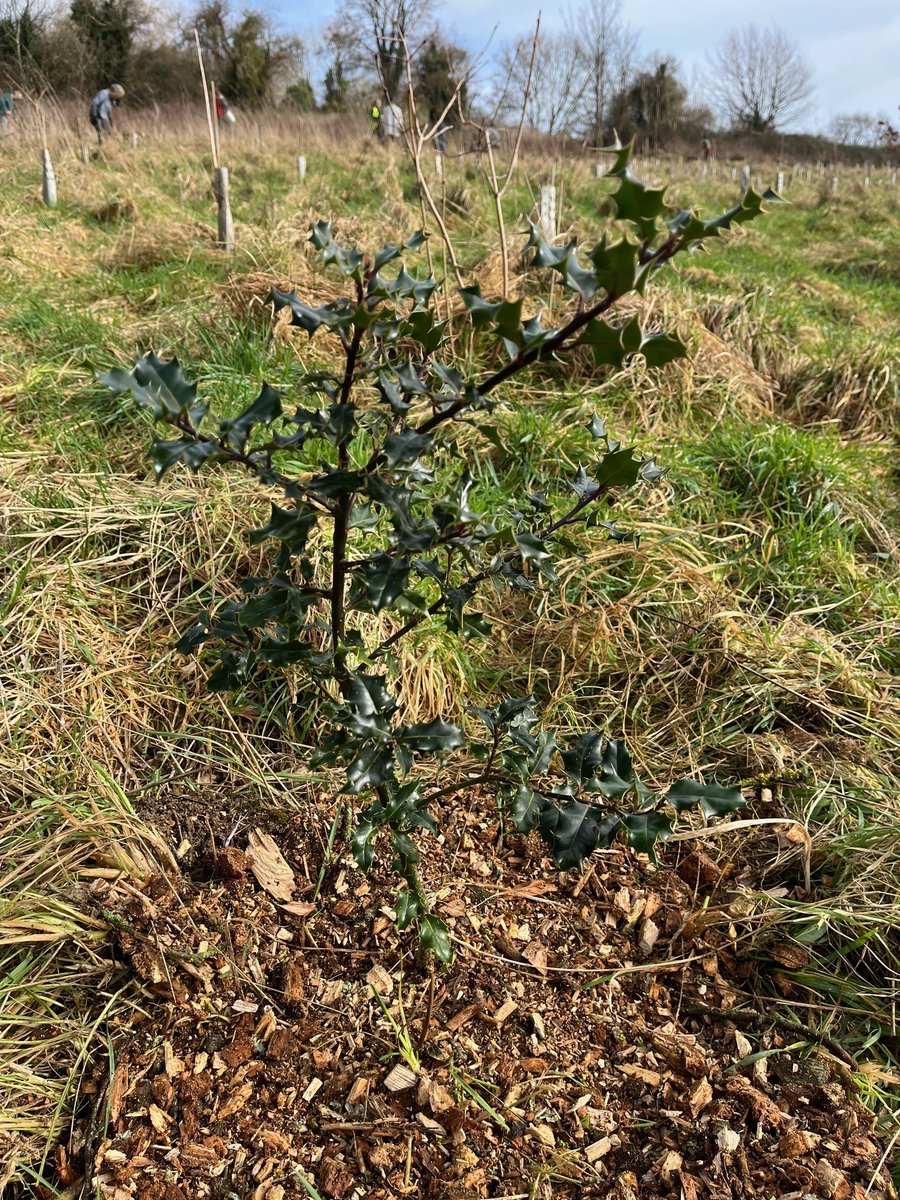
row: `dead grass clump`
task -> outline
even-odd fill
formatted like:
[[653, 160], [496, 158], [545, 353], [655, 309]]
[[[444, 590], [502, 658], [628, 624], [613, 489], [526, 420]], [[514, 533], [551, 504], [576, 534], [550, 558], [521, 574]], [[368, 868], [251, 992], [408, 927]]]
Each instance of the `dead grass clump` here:
[[819, 362], [785, 348], [781, 352], [774, 348], [769, 353], [766, 366], [780, 407], [790, 419], [803, 426], [826, 424], [834, 426], [841, 432], [872, 437], [900, 435], [900, 386], [894, 365], [889, 358], [875, 349], [855, 359], [844, 358], [832, 364]]
[[133, 226], [116, 238], [100, 259], [107, 270], [134, 268], [140, 270], [151, 268], [172, 261], [188, 261], [201, 248], [211, 248], [216, 244], [214, 231], [198, 222], [176, 224], [156, 225], [150, 228]]
[[[222, 288], [223, 306], [239, 318], [260, 316], [271, 322], [272, 314], [270, 294], [273, 288], [283, 292], [295, 290], [302, 301], [311, 306], [319, 306], [333, 301], [347, 294], [346, 282], [340, 276], [318, 270], [311, 270], [304, 260], [298, 259], [290, 275], [256, 271], [231, 275]], [[284, 319], [289, 321], [289, 315], [285, 312]], [[280, 313], [275, 319], [280, 321]]]
[[98, 223], [111, 225], [133, 220], [137, 215], [137, 208], [130, 196], [123, 199], [112, 199], [93, 211], [92, 215]]

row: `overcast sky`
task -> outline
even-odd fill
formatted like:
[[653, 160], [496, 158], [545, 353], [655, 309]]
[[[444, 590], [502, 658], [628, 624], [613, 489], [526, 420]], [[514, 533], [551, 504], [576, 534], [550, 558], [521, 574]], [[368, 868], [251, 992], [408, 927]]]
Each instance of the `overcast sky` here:
[[[808, 119], [800, 123], [808, 129], [822, 130], [836, 114], [863, 112], [896, 118], [900, 95], [900, 0], [758, 0], [744, 10], [748, 19], [760, 26], [775, 22], [799, 44], [814, 70], [815, 93]], [[730, 29], [743, 23], [736, 7], [704, 0], [623, 0], [622, 7], [624, 19], [639, 31], [642, 50], [648, 55], [656, 51], [678, 58], [686, 83], [705, 62], [705, 51], [716, 44]], [[524, 33], [542, 10], [544, 27], [561, 26], [563, 5], [550, 5], [528, 0], [454, 0], [441, 6], [442, 25], [453, 31], [455, 39], [472, 51], [482, 48], [496, 25], [496, 38], [501, 40]], [[265, 7], [280, 19], [285, 28], [311, 28], [325, 20], [334, 6], [331, 0], [315, 6], [290, 0], [272, 0]]]

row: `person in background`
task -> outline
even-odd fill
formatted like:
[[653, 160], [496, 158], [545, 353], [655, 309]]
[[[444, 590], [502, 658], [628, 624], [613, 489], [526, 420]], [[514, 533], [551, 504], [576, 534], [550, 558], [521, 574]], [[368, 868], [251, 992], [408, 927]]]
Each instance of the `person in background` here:
[[0, 93], [0, 131], [4, 136], [12, 132], [16, 103], [22, 101], [23, 95], [20, 91], [16, 90], [11, 92]]
[[390, 101], [385, 104], [381, 114], [380, 125], [383, 138], [388, 141], [396, 141], [402, 136], [404, 128], [402, 111], [396, 102]]
[[221, 92], [217, 92], [215, 99], [215, 108], [217, 120], [220, 126], [230, 125], [234, 124], [236, 119], [234, 114], [227, 102], [224, 96]]
[[381, 139], [383, 135], [381, 120], [382, 115], [381, 108], [377, 99], [372, 102], [370, 113], [371, 133], [378, 138]]
[[91, 124], [97, 132], [99, 145], [102, 145], [104, 138], [112, 132], [113, 124], [113, 110], [125, 96], [124, 88], [119, 84], [113, 84], [108, 88], [102, 89], [92, 100], [89, 109], [89, 119]]

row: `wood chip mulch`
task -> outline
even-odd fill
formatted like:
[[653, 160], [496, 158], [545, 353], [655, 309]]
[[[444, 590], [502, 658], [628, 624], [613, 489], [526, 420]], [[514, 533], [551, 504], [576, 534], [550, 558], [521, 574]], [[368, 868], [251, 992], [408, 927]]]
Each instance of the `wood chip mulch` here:
[[414, 944], [396, 931], [388, 908], [395, 884], [388, 875], [363, 876], [342, 859], [327, 876], [319, 902], [311, 901], [319, 861], [301, 832], [261, 828], [187, 856], [182, 878], [154, 878], [142, 889], [115, 880], [94, 883], [86, 900], [110, 922], [116, 956], [137, 997], [109, 1029], [112, 1055], [94, 1065], [70, 1139], [55, 1154], [58, 1183], [75, 1195], [88, 1172], [92, 1195], [108, 1200], [258, 1200], [387, 1198], [556, 1197], [825, 1200], [886, 1200], [895, 1196], [870, 1115], [855, 1096], [850, 1070], [840, 1054], [773, 1020], [772, 1004], [752, 995], [758, 964], [741, 959], [733, 926], [703, 919], [721, 877], [700, 851], [655, 868], [622, 850], [596, 856], [582, 875], [555, 873], [532, 839], [498, 840], [497, 826], [469, 810], [430, 852], [422, 870], [452, 931], [457, 959], [448, 971], [417, 964]]

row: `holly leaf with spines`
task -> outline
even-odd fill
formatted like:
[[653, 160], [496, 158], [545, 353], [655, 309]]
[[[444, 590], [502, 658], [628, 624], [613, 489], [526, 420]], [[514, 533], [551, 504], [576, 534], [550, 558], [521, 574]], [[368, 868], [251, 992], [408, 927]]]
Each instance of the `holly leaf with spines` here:
[[545, 808], [550, 802], [541, 794], [522, 784], [514, 791], [507, 804], [507, 811], [517, 830], [522, 833], [530, 833], [538, 824]]
[[396, 732], [396, 741], [414, 752], [421, 753], [447, 752], [457, 749], [464, 744], [461, 728], [437, 718], [429, 722], [412, 724], [399, 728]]
[[432, 435], [428, 433], [422, 434], [411, 428], [395, 433], [388, 434], [383, 445], [383, 453], [387, 467], [394, 468], [402, 464], [413, 462], [425, 452], [431, 443]]
[[391, 736], [391, 718], [398, 708], [397, 703], [384, 686], [385, 676], [374, 676], [359, 671], [351, 672], [342, 687], [345, 701], [344, 710], [344, 722], [359, 738], [383, 741]]
[[227, 454], [218, 443], [211, 441], [199, 441], [191, 437], [185, 437], [177, 440], [160, 440], [153, 443], [149, 452], [149, 457], [152, 463], [156, 481], [160, 482], [166, 473], [174, 466], [181, 465], [196, 473], [206, 464], [227, 459]]
[[418, 897], [411, 889], [403, 889], [398, 892], [394, 905], [396, 923], [398, 930], [402, 932], [415, 922], [421, 911], [421, 907]]
[[368, 871], [372, 866], [374, 859], [374, 842], [379, 832], [380, 827], [371, 819], [361, 816], [351, 835], [351, 851], [355, 861], [362, 871]]
[[311, 336], [321, 327], [340, 332], [346, 333], [352, 323], [355, 307], [346, 299], [330, 302], [315, 308], [303, 302], [299, 297], [295, 289], [288, 294], [273, 288], [270, 294], [276, 312], [284, 308], [291, 309], [291, 325], [301, 328]]
[[349, 602], [355, 607], [377, 612], [392, 605], [405, 590], [411, 568], [409, 563], [382, 552], [373, 557], [372, 561], [361, 564], [354, 573], [354, 586]]
[[283, 509], [273, 502], [269, 521], [265, 526], [250, 531], [248, 538], [250, 545], [257, 545], [270, 538], [274, 538], [286, 544], [292, 553], [299, 553], [305, 547], [308, 537], [318, 520], [316, 512], [311, 507]]
[[264, 383], [258, 397], [240, 414], [233, 418], [221, 420], [219, 428], [222, 440], [239, 452], [243, 452], [256, 424], [269, 425], [282, 414], [280, 393]]
[[444, 964], [448, 964], [452, 961], [453, 953], [449, 938], [449, 930], [444, 921], [433, 913], [427, 913], [420, 916], [418, 922], [418, 931], [420, 940], [427, 950], [433, 952], [437, 960]]
[[565, 772], [575, 783], [583, 786], [593, 781], [602, 765], [603, 759], [603, 735], [598, 732], [589, 732], [581, 735], [573, 748], [559, 751]]
[[168, 421], [186, 416], [194, 428], [199, 427], [208, 411], [208, 405], [197, 401], [197, 386], [187, 380], [176, 356], [164, 362], [151, 351], [139, 358], [131, 372], [119, 367], [105, 373], [97, 373], [97, 379], [118, 395], [128, 391], [136, 403], [157, 418]]
[[392, 778], [394, 773], [394, 759], [392, 749], [381, 744], [362, 746], [358, 753], [347, 766], [347, 794], [354, 795], [379, 787]]
[[744, 807], [747, 802], [738, 788], [726, 788], [716, 784], [704, 784], [686, 778], [674, 783], [666, 794], [666, 801], [679, 813], [699, 806], [706, 816], [723, 816]]
[[599, 809], [574, 799], [565, 805], [549, 804], [541, 811], [539, 818], [539, 830], [550, 847], [557, 867], [562, 870], [577, 868], [593, 853], [599, 843], [601, 815]]
[[626, 831], [628, 846], [640, 853], [645, 853], [655, 860], [655, 847], [657, 842], [666, 841], [674, 830], [671, 819], [663, 813], [653, 811], [647, 812], [621, 815], [621, 821]]
[[608, 799], [620, 799], [633, 789], [635, 781], [632, 759], [625, 743], [619, 739], [610, 739], [604, 747], [598, 775], [598, 789]]

